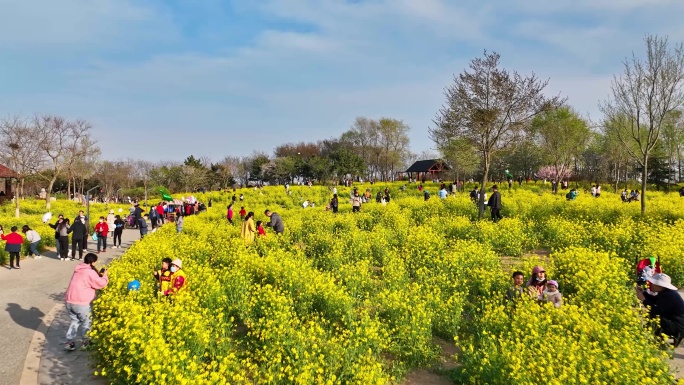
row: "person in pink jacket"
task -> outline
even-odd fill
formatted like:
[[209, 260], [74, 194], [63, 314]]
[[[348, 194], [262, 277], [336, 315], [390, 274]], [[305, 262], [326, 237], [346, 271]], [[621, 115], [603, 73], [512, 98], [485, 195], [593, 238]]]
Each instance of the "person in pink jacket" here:
[[[75, 338], [79, 334], [83, 342], [82, 343], [81, 349], [87, 348], [89, 341], [85, 338], [91, 325], [90, 313], [91, 311], [91, 303], [95, 298], [96, 294], [96, 290], [102, 289], [107, 286], [108, 282], [107, 272], [104, 268], [98, 272], [94, 265], [98, 259], [97, 255], [93, 253], [85, 254], [84, 263], [76, 265], [66, 293], [66, 307], [71, 319], [71, 323], [67, 332], [66, 337], [67, 341], [65, 345], [65, 350], [71, 351], [75, 350]], [[81, 334], [77, 333], [81, 327]]]

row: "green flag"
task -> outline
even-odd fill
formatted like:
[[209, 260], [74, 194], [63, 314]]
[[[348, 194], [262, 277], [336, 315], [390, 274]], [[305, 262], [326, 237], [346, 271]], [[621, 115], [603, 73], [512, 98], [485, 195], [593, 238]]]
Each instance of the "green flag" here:
[[169, 195], [163, 192], [165, 191], [161, 190], [160, 191], [162, 195], [162, 199], [165, 201], [173, 201], [173, 198]]

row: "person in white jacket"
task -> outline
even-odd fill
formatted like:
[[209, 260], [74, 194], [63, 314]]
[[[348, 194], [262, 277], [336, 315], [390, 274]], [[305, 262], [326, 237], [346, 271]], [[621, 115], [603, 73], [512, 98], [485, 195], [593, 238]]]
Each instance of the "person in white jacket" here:
[[40, 260], [41, 256], [38, 250], [38, 246], [40, 242], [41, 238], [37, 231], [31, 229], [27, 224], [22, 227], [22, 232], [26, 235], [26, 240], [30, 242], [29, 251], [29, 256]]
[[110, 210], [109, 213], [106, 218], [106, 222], [111, 233], [109, 237], [113, 239], [114, 232], [115, 226], [115, 217], [114, 210]]

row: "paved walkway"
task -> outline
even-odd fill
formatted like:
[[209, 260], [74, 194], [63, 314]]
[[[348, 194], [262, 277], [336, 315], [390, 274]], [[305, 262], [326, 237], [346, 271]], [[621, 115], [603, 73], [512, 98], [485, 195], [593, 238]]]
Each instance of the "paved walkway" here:
[[[41, 259], [23, 259], [19, 270], [10, 270], [5, 267], [0, 267], [0, 301], [5, 311], [0, 312], [0, 324], [2, 328], [0, 335], [0, 384], [15, 385], [93, 383], [97, 380], [92, 374], [94, 370], [87, 366], [87, 354], [83, 352], [67, 352], [62, 350], [67, 327], [68, 316], [63, 309], [64, 295], [77, 261], [60, 261], [54, 251], [46, 251]], [[125, 230], [122, 237], [123, 248], [111, 249], [111, 238], [107, 252], [99, 254], [98, 264], [104, 264], [121, 255], [139, 236], [138, 230]], [[96, 249], [96, 243], [89, 239], [88, 245], [91, 250]]]

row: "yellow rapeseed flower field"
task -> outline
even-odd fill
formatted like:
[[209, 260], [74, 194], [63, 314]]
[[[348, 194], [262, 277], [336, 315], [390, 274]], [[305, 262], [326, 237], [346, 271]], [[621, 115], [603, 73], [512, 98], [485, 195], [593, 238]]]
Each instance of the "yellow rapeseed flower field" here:
[[[386, 205], [370, 202], [363, 205], [360, 213], [352, 213], [348, 200], [350, 188], [338, 187], [341, 205], [338, 215], [324, 209], [332, 194], [327, 187], [293, 186], [289, 195], [282, 186], [239, 190], [246, 199], [236, 204], [256, 213], [256, 220], [269, 221], [263, 214], [266, 208], [281, 214], [286, 230], [281, 237], [270, 232], [247, 248], [240, 238], [240, 224], [230, 225], [224, 215], [233, 192], [214, 192], [194, 195], [202, 201], [213, 200], [208, 212], [186, 218], [182, 234], [169, 224], [138, 242], [109, 268], [110, 283], [95, 303], [91, 336], [97, 349], [98, 373], [117, 384], [398, 384], [410, 369], [435, 365], [441, 352], [435, 338], [454, 342], [458, 348], [457, 367], [445, 373], [461, 384], [666, 384], [675, 382], [667, 363], [671, 352], [654, 332], [633, 294], [635, 260], [654, 254], [677, 285], [684, 285], [684, 220], [677, 194], [648, 193], [649, 215], [642, 217], [636, 204], [623, 204], [617, 194], [605, 193], [598, 200], [581, 193], [575, 202], [539, 190], [538, 186], [502, 191], [504, 219], [497, 223], [476, 219], [476, 210], [465, 192], [440, 200], [435, 196], [425, 203], [414, 185], [377, 183], [360, 185], [375, 192], [389, 186], [394, 199]], [[511, 268], [521, 269], [527, 277], [536, 264], [542, 264], [550, 277], [558, 281], [566, 303], [559, 309], [525, 299], [512, 303], [504, 300]], [[190, 288], [170, 301], [158, 295], [151, 271], [165, 257], [182, 259]], [[127, 283], [135, 278], [143, 282], [140, 291], [127, 292]], [[34, 222], [46, 239], [51, 234], [30, 215], [23, 220]], [[306, 199], [316, 204], [312, 209], [300, 205]], [[541, 256], [527, 252], [541, 249], [550, 251]], [[71, 212], [76, 208], [65, 204], [59, 209]]]

